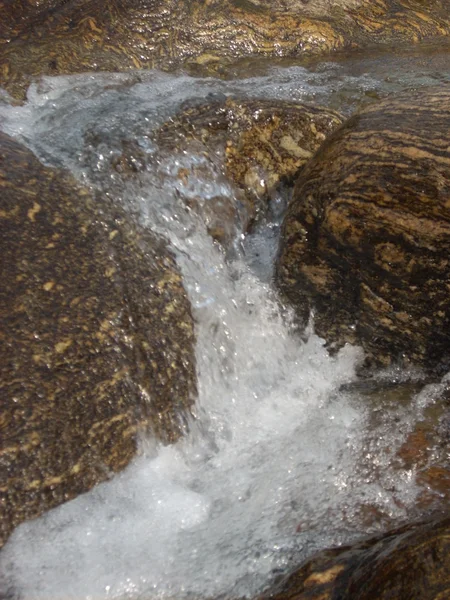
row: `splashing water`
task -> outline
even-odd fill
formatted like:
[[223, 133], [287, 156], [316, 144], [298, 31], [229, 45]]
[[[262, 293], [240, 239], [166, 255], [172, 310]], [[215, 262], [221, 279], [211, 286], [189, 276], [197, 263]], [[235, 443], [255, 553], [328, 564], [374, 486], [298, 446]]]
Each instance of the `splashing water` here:
[[[201, 219], [187, 211], [165, 179], [162, 186], [160, 172], [170, 173], [173, 165], [167, 164], [141, 175], [139, 184], [121, 186], [118, 201], [138, 209], [142, 222], [169, 239], [183, 274], [197, 324], [197, 362], [199, 394], [189, 435], [174, 446], [162, 447], [153, 440], [142, 440], [140, 455], [121, 475], [39, 518], [18, 527], [0, 555], [0, 596], [28, 599], [174, 598], [250, 597], [265, 588], [276, 577], [318, 549], [352, 540], [371, 528], [358, 516], [364, 507], [381, 512], [393, 523], [404, 519], [413, 506], [417, 491], [413, 472], [391, 467], [392, 457], [428, 400], [418, 395], [414, 417], [410, 407], [395, 406], [387, 416], [372, 426], [368, 405], [339, 388], [355, 379], [355, 367], [362, 354], [358, 349], [346, 347], [335, 357], [329, 357], [322, 340], [312, 333], [300, 337], [287, 310], [281, 306], [271, 286], [271, 269], [277, 241], [278, 222], [266, 223], [243, 240], [238, 240], [232, 257], [226, 255], [207, 235]], [[150, 155], [154, 150], [146, 133], [188, 98], [250, 89], [257, 95], [302, 99], [324, 93], [323, 74], [311, 84], [312, 74], [297, 66], [270, 74], [230, 83], [153, 73], [144, 74], [139, 81], [128, 75], [99, 75], [48, 80], [31, 90], [26, 107], [1, 107], [2, 129], [24, 139], [46, 162], [67, 166], [79, 177], [114, 194], [116, 182], [108, 169], [108, 158], [116, 151], [123, 133], [133, 134]], [[227, 193], [223, 183], [199, 181], [195, 193]], [[95, 130], [103, 140], [101, 148], [86, 149], [86, 131]], [[363, 94], [368, 79], [361, 75], [353, 88]], [[327, 97], [333, 94], [334, 78]]]

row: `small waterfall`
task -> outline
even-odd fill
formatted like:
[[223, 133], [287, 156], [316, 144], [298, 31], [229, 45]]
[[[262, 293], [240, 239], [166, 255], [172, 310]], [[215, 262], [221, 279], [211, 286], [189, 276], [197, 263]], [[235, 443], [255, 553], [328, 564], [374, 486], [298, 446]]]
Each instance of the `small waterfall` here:
[[[271, 284], [271, 269], [277, 246], [278, 218], [264, 222], [244, 239], [237, 239], [232, 253], [225, 253], [208, 235], [201, 219], [184, 205], [175, 192], [174, 165], [168, 162], [140, 175], [139, 182], [120, 185], [109, 172], [109, 158], [117, 151], [122, 137], [133, 135], [150, 156], [155, 150], [147, 133], [188, 99], [230, 93], [303, 100], [315, 98], [347, 109], [370, 90], [390, 89], [381, 75], [350, 74], [341, 65], [330, 63], [312, 70], [293, 66], [274, 69], [267, 74], [226, 82], [149, 72], [139, 76], [106, 74], [48, 79], [32, 89], [25, 107], [0, 107], [0, 122], [4, 130], [20, 137], [48, 163], [68, 167], [82, 180], [102, 188], [138, 213], [141, 221], [168, 239], [181, 269], [197, 323], [198, 399], [189, 435], [171, 447], [162, 447], [153, 439], [142, 440], [140, 455], [122, 474], [38, 519], [19, 526], [0, 555], [0, 594], [23, 599], [101, 599], [251, 597], [268, 586], [273, 579], [320, 548], [351, 541], [372, 527], [365, 524], [362, 508], [377, 511], [392, 523], [402, 521], [413, 507], [417, 493], [414, 472], [392, 466], [392, 458], [434, 392], [418, 394], [411, 407], [397, 405], [374, 423], [369, 403], [349, 391], [361, 351], [347, 346], [332, 358], [312, 329], [303, 336], [296, 331], [289, 309], [282, 306]], [[224, 183], [198, 180], [197, 194], [233, 193], [223, 189]], [[88, 131], [95, 131], [103, 141], [94, 149], [88, 144]], [[390, 373], [384, 378], [408, 378], [408, 374]]]

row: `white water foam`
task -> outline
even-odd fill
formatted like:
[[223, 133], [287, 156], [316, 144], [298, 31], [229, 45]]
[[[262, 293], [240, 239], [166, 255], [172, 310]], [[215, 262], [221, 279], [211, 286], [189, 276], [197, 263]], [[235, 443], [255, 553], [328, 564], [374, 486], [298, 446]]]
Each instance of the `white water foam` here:
[[[368, 406], [338, 389], [354, 379], [359, 350], [347, 347], [334, 357], [329, 356], [321, 339], [311, 333], [303, 340], [294, 329], [289, 312], [281, 307], [269, 281], [270, 266], [257, 256], [265, 238], [261, 230], [248, 237], [241, 249], [238, 243], [232, 261], [207, 235], [200, 219], [188, 212], [166, 180], [162, 188], [160, 173], [143, 173], [139, 185], [121, 189], [121, 201], [138, 206], [142, 221], [169, 238], [181, 268], [197, 322], [197, 359], [199, 395], [190, 434], [174, 446], [162, 447], [153, 440], [143, 440], [141, 454], [126, 470], [111, 481], [35, 520], [18, 527], [0, 554], [0, 596], [30, 600], [125, 598], [249, 597], [262, 590], [275, 577], [317, 549], [346, 542], [371, 529], [357, 517], [361, 508], [370, 507], [394, 522], [406, 517], [415, 500], [414, 472], [391, 467], [392, 457], [417, 417], [404, 407], [397, 407], [374, 427]], [[105, 79], [78, 80], [77, 89], [54, 86], [54, 92], [33, 96], [25, 108], [2, 109], [5, 130], [24, 136], [33, 147], [71, 167], [79, 177], [90, 179], [114, 193], [98, 149], [95, 161], [86, 161], [82, 132], [93, 126], [105, 132], [104, 155], [113, 151], [122, 132], [129, 127], [146, 137], [138, 122], [157, 121], [168, 108], [158, 109], [169, 88], [176, 105], [195, 83], [163, 75], [153, 75], [160, 85], [138, 83], [138, 93], [106, 90]], [[76, 124], [70, 125], [67, 113], [69, 102], [80, 102]], [[113, 97], [124, 102], [108, 115]]]

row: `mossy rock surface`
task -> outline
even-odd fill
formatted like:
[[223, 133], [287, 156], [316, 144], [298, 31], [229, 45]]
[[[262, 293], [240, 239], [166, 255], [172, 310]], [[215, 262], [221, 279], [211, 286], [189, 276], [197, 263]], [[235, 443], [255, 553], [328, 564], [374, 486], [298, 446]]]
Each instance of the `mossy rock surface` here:
[[425, 2], [420, 0], [150, 0], [48, 0], [41, 2], [4, 0], [0, 5], [0, 82], [17, 98], [23, 98], [27, 86], [34, 76], [76, 73], [88, 71], [123, 71], [134, 69], [190, 65], [215, 72], [231, 61], [247, 56], [292, 57], [384, 44], [409, 43], [436, 36], [448, 36], [450, 32], [450, 14], [448, 0]]
[[376, 538], [353, 545], [323, 551], [308, 561], [258, 600], [343, 600], [443, 600], [450, 597], [450, 518], [430, 521], [417, 525], [409, 525]]
[[2, 260], [0, 301], [0, 545], [17, 524], [90, 489], [93, 485], [125, 467], [135, 454], [138, 435], [150, 432], [164, 442], [175, 441], [184, 430], [185, 417], [195, 396], [194, 326], [189, 304], [176, 263], [163, 241], [132, 223], [128, 215], [103, 196], [94, 196], [76, 183], [70, 175], [43, 166], [30, 151], [7, 136], [0, 133], [0, 245]]
[[277, 282], [305, 322], [314, 308], [316, 331], [332, 345], [340, 346], [346, 342], [362, 344], [371, 362], [384, 365], [399, 361], [416, 364], [431, 369], [448, 369], [450, 354], [450, 261], [450, 88], [444, 86], [405, 94], [383, 100], [349, 119], [322, 147], [300, 174], [284, 221], [279, 255], [277, 261]]

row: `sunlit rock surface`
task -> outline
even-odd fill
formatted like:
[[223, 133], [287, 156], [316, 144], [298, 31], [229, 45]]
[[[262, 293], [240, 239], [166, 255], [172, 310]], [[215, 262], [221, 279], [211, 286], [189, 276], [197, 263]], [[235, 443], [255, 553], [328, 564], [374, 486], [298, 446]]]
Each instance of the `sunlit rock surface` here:
[[403, 600], [438, 600], [450, 597], [450, 517], [440, 520], [431, 521], [418, 525], [410, 525], [362, 543], [324, 551], [315, 556], [278, 585], [271, 593], [259, 599], [285, 600], [294, 598], [298, 600]]
[[2, 281], [0, 295], [0, 430], [0, 545], [16, 524], [80, 494], [124, 467], [134, 457], [138, 433], [151, 431], [163, 441], [174, 441], [184, 429], [183, 413], [187, 412], [195, 393], [194, 334], [190, 307], [175, 262], [164, 244], [152, 234], [135, 227], [123, 211], [101, 196], [94, 197], [67, 174], [42, 166], [32, 153], [4, 134], [0, 138], [0, 242], [2, 261]]
[[[162, 125], [152, 136], [159, 149], [157, 154], [148, 155], [132, 140], [123, 142], [123, 152], [112, 159], [112, 167], [126, 179], [159, 163], [178, 163], [177, 176], [179, 183], [177, 190], [187, 206], [201, 215], [211, 236], [228, 246], [237, 236], [246, 232], [260, 210], [264, 210], [280, 184], [292, 184], [296, 173], [309, 159], [328, 136], [343, 122], [344, 118], [333, 110], [315, 106], [278, 100], [242, 100], [224, 99], [186, 108]], [[219, 189], [221, 180], [223, 192], [207, 198], [204, 191], [213, 181]], [[205, 182], [203, 194], [199, 193], [198, 180]]]
[[49, 0], [43, 3], [6, 0], [0, 4], [1, 82], [15, 97], [23, 97], [24, 90], [33, 77], [42, 74], [78, 73], [92, 70], [121, 71], [132, 69], [189, 65], [219, 73], [223, 65], [243, 56], [258, 56], [275, 57], [327, 53], [334, 50], [360, 48], [368, 45], [408, 43], [435, 36], [449, 36], [450, 21], [448, 0], [436, 0], [430, 4], [419, 0], [268, 0], [196, 0], [192, 2], [175, 0], [89, 0]]
[[445, 87], [408, 93], [379, 102], [353, 117], [325, 144], [300, 175], [285, 219], [276, 276], [280, 287], [296, 307], [299, 315], [306, 320], [312, 307], [315, 311], [315, 326], [318, 333], [337, 346], [347, 342], [362, 344], [371, 359], [383, 364], [402, 359], [428, 367], [447, 366], [450, 353], [449, 259], [450, 241], [450, 88]]

